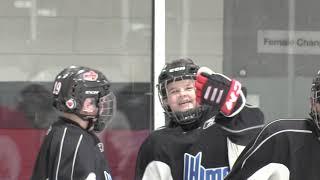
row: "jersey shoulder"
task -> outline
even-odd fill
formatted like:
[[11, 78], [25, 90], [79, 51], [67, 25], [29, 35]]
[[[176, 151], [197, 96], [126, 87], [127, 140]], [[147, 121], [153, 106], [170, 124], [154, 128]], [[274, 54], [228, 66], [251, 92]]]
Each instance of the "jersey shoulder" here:
[[252, 138], [254, 138], [261, 130], [264, 125], [264, 115], [262, 111], [257, 107], [246, 105], [238, 114], [233, 117], [231, 117], [217, 116], [217, 117], [215, 121], [218, 125], [221, 125], [221, 128], [224, 130], [231, 141], [237, 144], [244, 145], [244, 146], [248, 144]]
[[242, 110], [236, 115], [232, 117], [226, 117], [220, 114], [216, 116], [216, 120], [215, 121], [219, 124], [229, 129], [231, 129], [237, 131], [243, 131], [249, 128], [249, 129], [253, 129], [260, 128], [264, 125], [264, 115], [260, 108], [246, 104]]
[[79, 136], [79, 135], [87, 133], [87, 131], [76, 125], [68, 122], [62, 121], [64, 120], [60, 120], [56, 122], [55, 122], [49, 129], [47, 134], [53, 133], [58, 134], [66, 134], [74, 136]]
[[263, 122], [262, 123], [264, 122], [264, 115], [262, 111], [259, 107], [248, 104], [246, 104], [243, 109], [240, 113], [241, 114], [247, 118], [251, 118], [251, 119], [255, 118]]
[[280, 141], [280, 142], [284, 140], [286, 141], [289, 139], [295, 139], [295, 137], [300, 137], [307, 134], [312, 134], [314, 130], [313, 122], [309, 119], [280, 119], [267, 123], [258, 134], [254, 140], [254, 145], [255, 145], [269, 141]]
[[82, 145], [89, 147], [95, 146], [98, 142], [92, 137], [95, 135], [92, 135], [88, 132], [80, 127], [74, 124], [60, 120], [56, 122], [49, 128], [49, 129], [47, 133], [47, 139], [51, 139], [51, 143], [58, 144], [63, 143], [63, 146], [67, 148], [70, 146], [71, 147], [77, 146], [78, 141], [81, 146], [84, 146]]
[[178, 128], [174, 128], [162, 127], [158, 129], [150, 133], [150, 134], [145, 140], [143, 144], [149, 144], [153, 146], [157, 146], [157, 145], [161, 146], [161, 144], [163, 144], [168, 141], [168, 138], [177, 131]]
[[312, 121], [309, 119], [278, 119], [273, 121], [272, 121], [267, 124], [262, 128], [262, 132], [267, 134], [271, 134], [276, 133], [290, 131], [290, 130], [297, 131], [302, 131], [307, 130], [311, 131], [312, 129]]
[[262, 129], [250, 142], [242, 152], [238, 158], [232, 170], [226, 178], [227, 179], [238, 179], [235, 177], [241, 177], [241, 179], [247, 179], [248, 175], [252, 175], [259, 168], [272, 163], [279, 163], [286, 164], [285, 158], [293, 153], [297, 152], [300, 148], [305, 146], [306, 141], [313, 141], [314, 124], [310, 119], [279, 119], [268, 123]]

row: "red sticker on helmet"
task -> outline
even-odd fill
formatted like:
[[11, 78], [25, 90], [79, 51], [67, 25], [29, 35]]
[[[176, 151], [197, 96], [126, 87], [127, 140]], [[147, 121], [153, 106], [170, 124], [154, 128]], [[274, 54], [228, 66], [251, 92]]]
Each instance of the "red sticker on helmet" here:
[[74, 109], [76, 105], [76, 103], [74, 99], [70, 99], [66, 101], [66, 106], [70, 109]]
[[98, 78], [98, 74], [96, 72], [92, 71], [88, 71], [88, 72], [83, 73], [83, 79], [89, 81], [96, 81]]

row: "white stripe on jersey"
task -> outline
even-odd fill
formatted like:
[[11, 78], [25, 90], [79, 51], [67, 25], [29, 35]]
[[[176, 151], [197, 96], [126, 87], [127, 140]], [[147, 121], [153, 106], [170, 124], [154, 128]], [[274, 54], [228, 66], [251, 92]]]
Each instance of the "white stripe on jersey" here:
[[292, 121], [306, 121], [306, 119], [277, 119], [279, 120], [275, 120], [266, 125], [263, 128], [256, 137], [254, 142], [250, 148], [250, 149], [246, 151], [245, 156], [250, 152], [251, 152], [251, 151], [255, 146], [255, 145], [257, 142], [259, 138], [266, 128], [276, 122], [281, 121], [289, 120]]
[[73, 159], [72, 167], [71, 176], [71, 180], [73, 180], [73, 175], [75, 162], [77, 153], [81, 142], [82, 141], [83, 135], [81, 134], [78, 141], [75, 151]]
[[226, 127], [224, 126], [220, 126], [221, 128], [229, 132], [234, 133], [240, 133], [254, 129], [262, 128], [264, 125], [263, 123], [262, 125], [258, 125], [242, 129], [238, 130], [234, 130]]
[[265, 139], [250, 153], [244, 160], [241, 167], [242, 169], [247, 159], [251, 157], [264, 143], [274, 136], [281, 133], [286, 132], [290, 132], [305, 133], [312, 133], [312, 131], [308, 130], [302, 130], [293, 129], [289, 129], [285, 130], [279, 131], [269, 136]]
[[59, 155], [58, 162], [56, 170], [56, 178], [54, 179], [58, 180], [58, 176], [60, 163], [62, 151], [64, 140], [67, 129], [67, 127], [65, 127], [64, 132], [62, 138], [60, 142], [61, 142], [60, 147]]

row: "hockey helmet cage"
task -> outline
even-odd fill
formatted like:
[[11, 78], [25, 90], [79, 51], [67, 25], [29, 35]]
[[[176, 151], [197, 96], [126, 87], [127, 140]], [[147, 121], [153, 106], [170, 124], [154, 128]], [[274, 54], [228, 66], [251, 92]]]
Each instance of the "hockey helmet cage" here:
[[194, 108], [184, 112], [173, 112], [169, 106], [166, 102], [167, 96], [167, 88], [168, 84], [172, 83], [177, 81], [190, 79], [191, 80], [195, 80], [196, 74], [199, 68], [199, 66], [195, 64], [194, 63], [191, 59], [187, 58], [182, 58], [184, 59], [178, 59], [166, 64], [163, 68], [158, 78], [158, 85], [157, 83], [158, 93], [159, 99], [164, 110], [166, 115], [170, 118], [169, 119], [174, 121], [178, 123], [179, 124], [189, 124], [195, 121], [200, 117], [202, 112], [201, 107]]
[[315, 76], [312, 81], [311, 92], [310, 98], [311, 100], [311, 110], [310, 114], [312, 118], [316, 124], [319, 129], [320, 129], [320, 118], [319, 113], [316, 107], [315, 106], [316, 103], [320, 103], [320, 69], [317, 74]]

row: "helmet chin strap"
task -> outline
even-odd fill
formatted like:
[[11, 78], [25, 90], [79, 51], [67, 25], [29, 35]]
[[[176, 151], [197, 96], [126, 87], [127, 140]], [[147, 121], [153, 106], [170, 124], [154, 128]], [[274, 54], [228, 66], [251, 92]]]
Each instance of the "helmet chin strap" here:
[[181, 125], [184, 125], [193, 124], [200, 119], [204, 110], [204, 107], [202, 106], [194, 108], [193, 108], [183, 112], [172, 112], [172, 111], [167, 113], [172, 120]]
[[93, 119], [88, 119], [87, 121], [89, 122], [87, 127], [86, 130], [88, 131], [92, 131], [94, 128], [94, 123]]
[[91, 131], [94, 129], [94, 123], [97, 118], [95, 117], [90, 116], [86, 115], [78, 114], [76, 115], [79, 116], [82, 120], [87, 121], [88, 121], [88, 125], [86, 129], [86, 130]]

